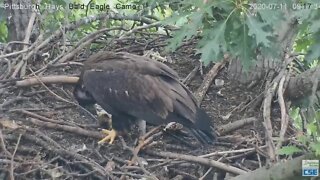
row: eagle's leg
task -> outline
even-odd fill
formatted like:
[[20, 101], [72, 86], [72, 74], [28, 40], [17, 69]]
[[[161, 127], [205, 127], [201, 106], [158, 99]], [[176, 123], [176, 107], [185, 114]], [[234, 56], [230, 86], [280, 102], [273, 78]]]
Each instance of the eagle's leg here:
[[137, 120], [137, 123], [140, 137], [144, 135], [145, 133], [146, 135], [146, 121], [142, 120]]
[[98, 144], [102, 144], [106, 142], [107, 141], [109, 141], [109, 144], [112, 144], [114, 141], [117, 135], [118, 134], [116, 130], [112, 129], [113, 130], [109, 130], [103, 129], [102, 132], [103, 133], [107, 135], [107, 136], [98, 142]]
[[95, 105], [96, 113], [98, 117], [99, 123], [102, 126], [106, 128], [110, 129], [112, 130], [102, 129], [102, 133], [107, 135], [97, 143], [99, 144], [102, 144], [108, 141], [110, 145], [111, 144], [114, 142], [114, 141], [117, 135], [118, 134], [116, 130], [112, 129], [112, 115], [105, 111], [100, 105], [96, 104]]
[[103, 129], [102, 132], [103, 133], [107, 135], [107, 136], [98, 142], [100, 144], [104, 143], [107, 141], [111, 144], [114, 142], [115, 138], [119, 135], [125, 134], [129, 130], [132, 123], [131, 117], [123, 114], [113, 114], [111, 118], [111, 126], [110, 130]]

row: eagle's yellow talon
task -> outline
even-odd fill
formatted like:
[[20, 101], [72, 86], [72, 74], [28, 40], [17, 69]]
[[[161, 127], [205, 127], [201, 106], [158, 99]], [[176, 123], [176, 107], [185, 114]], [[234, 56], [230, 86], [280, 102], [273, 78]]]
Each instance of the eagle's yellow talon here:
[[109, 141], [109, 144], [112, 144], [114, 141], [117, 135], [117, 133], [114, 129], [110, 130], [103, 129], [102, 132], [103, 133], [107, 135], [107, 136], [98, 142], [98, 144], [102, 144], [106, 142], [107, 141]]

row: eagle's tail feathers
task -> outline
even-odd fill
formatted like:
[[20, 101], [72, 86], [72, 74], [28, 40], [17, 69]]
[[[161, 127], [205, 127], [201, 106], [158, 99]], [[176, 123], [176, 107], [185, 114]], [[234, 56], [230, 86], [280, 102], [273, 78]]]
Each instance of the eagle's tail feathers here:
[[208, 115], [206, 112], [199, 108], [198, 108], [196, 113], [196, 117], [195, 126], [196, 126], [198, 130], [192, 130], [193, 134], [202, 142], [208, 143], [210, 144], [216, 141], [217, 137], [212, 127], [212, 120]]

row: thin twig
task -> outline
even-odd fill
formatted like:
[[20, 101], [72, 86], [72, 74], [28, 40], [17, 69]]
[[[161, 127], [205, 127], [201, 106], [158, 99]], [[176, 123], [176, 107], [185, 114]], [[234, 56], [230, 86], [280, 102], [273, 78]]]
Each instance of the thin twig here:
[[169, 152], [164, 152], [156, 151], [158, 152], [148, 150], [144, 150], [144, 152], [151, 155], [160, 156], [166, 158], [182, 159], [183, 160], [201, 164], [212, 167], [215, 167], [234, 174], [244, 174], [247, 172], [245, 171], [240, 169], [223, 163], [209, 159], [204, 158], [200, 157], [182, 154], [173, 153]]
[[[246, 149], [241, 149], [235, 150], [225, 151], [215, 152], [203, 155], [198, 156], [201, 157], [205, 158], [213, 156], [220, 155], [235, 153], [242, 153], [250, 151], [254, 151], [258, 148], [248, 148]], [[260, 147], [259, 148], [262, 149], [268, 147], [265, 145]]]
[[[153, 179], [158, 180], [158, 178], [148, 171], [146, 170], [141, 161], [142, 160], [139, 160], [136, 150], [136, 148], [134, 149], [128, 146], [127, 145], [123, 139], [124, 138], [120, 138], [121, 141], [124, 148], [125, 149], [130, 150], [133, 155], [133, 159], [132, 157], [133, 161], [132, 159], [128, 164], [128, 166], [131, 166], [136, 161], [137, 161], [139, 166], [143, 172], [149, 176], [150, 176], [149, 178]], [[123, 175], [122, 177], [119, 178], [122, 179]]]
[[148, 24], [143, 26], [139, 26], [133, 29], [132, 29], [129, 31], [120, 36], [118, 39], [122, 39], [127, 36], [139, 30], [146, 29], [159, 26], [160, 25], [162, 24], [159, 22], [154, 22], [156, 23]]
[[[62, 63], [67, 61], [73, 57], [74, 57], [75, 54], [79, 52], [85, 47], [91, 44], [92, 41], [100, 37], [101, 34], [110, 31], [114, 30], [118, 30], [121, 28], [117, 27], [115, 28], [104, 28], [94, 32], [81, 39], [75, 46], [76, 48], [73, 49], [69, 51], [60, 59], [58, 59], [58, 62]], [[53, 61], [51, 64], [56, 62]], [[38, 70], [37, 72], [39, 72]]]
[[30, 118], [30, 122], [31, 122], [36, 125], [43, 127], [45, 127], [60, 130], [73, 133], [80, 135], [97, 138], [101, 139], [104, 138], [104, 135], [101, 133], [94, 131], [89, 131], [79, 127], [75, 127], [66, 125], [57, 124], [49, 122], [45, 122], [37, 120], [33, 118]]
[[17, 109], [19, 110], [11, 111], [12, 112], [19, 112], [34, 118], [40, 119], [40, 120], [49, 122], [58, 124], [62, 124], [71, 126], [75, 126], [77, 124], [73, 123], [70, 123], [66, 121], [61, 121], [48, 118], [32, 112], [22, 109]]
[[197, 73], [199, 69], [200, 65], [201, 64], [197, 64], [195, 68], [194, 66], [194, 68], [185, 78], [182, 82], [186, 85], [188, 85], [190, 83]]
[[10, 179], [13, 180], [14, 180], [14, 158], [17, 151], [18, 147], [19, 146], [22, 135], [23, 134], [19, 134], [19, 135], [14, 151], [11, 157], [10, 170]]
[[5, 144], [3, 135], [1, 129], [0, 130], [0, 139], [1, 149], [4, 151], [6, 155], [12, 157], [12, 154], [6, 149], [6, 145]]

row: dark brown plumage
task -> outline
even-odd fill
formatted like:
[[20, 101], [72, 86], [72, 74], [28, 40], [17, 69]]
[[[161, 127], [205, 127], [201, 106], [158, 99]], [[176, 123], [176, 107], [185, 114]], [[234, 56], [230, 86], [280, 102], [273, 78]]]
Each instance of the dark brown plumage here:
[[176, 72], [164, 64], [148, 58], [123, 52], [116, 53], [108, 52], [100, 52], [91, 56], [85, 61], [83, 70], [81, 74], [80, 79], [75, 89], [74, 94], [80, 105], [89, 104], [95, 102], [112, 115], [112, 125], [115, 130], [122, 131], [129, 128], [131, 121], [142, 119], [149, 123], [157, 125], [172, 122], [178, 122], [191, 129], [198, 139], [202, 141], [211, 142], [216, 138], [211, 128], [211, 119], [204, 111], [197, 107], [196, 100], [192, 94], [180, 81]]

